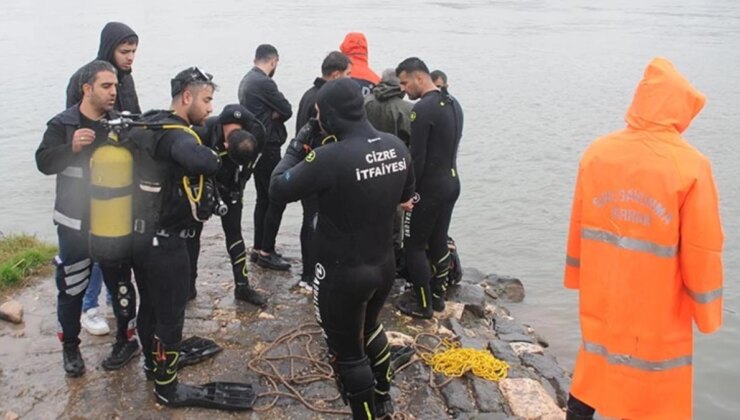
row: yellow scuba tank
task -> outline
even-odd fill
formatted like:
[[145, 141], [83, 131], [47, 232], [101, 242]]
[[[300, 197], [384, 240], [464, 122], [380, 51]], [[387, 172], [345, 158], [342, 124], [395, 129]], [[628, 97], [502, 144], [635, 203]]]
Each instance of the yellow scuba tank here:
[[90, 219], [90, 249], [92, 258], [96, 261], [113, 263], [130, 258], [133, 222], [132, 218], [133, 206], [132, 200], [133, 186], [133, 160], [131, 152], [125, 147], [119, 144], [117, 132], [111, 131], [107, 142], [93, 152], [90, 163], [91, 196]]

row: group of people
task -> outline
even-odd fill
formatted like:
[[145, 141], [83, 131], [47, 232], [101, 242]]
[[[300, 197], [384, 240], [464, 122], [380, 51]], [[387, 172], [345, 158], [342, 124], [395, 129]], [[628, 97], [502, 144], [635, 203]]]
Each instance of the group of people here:
[[[253, 66], [239, 83], [238, 104], [228, 104], [218, 116], [210, 117], [215, 86], [212, 75], [193, 65], [171, 78], [171, 109], [142, 112], [131, 73], [139, 38], [133, 30], [123, 23], [110, 22], [102, 29], [99, 56], [72, 75], [67, 90], [67, 109], [50, 120], [35, 159], [41, 172], [58, 176], [54, 218], [60, 243], [56, 259], [57, 309], [65, 370], [71, 378], [83, 375], [86, 367], [79, 349], [81, 321], [94, 324], [100, 282], [106, 283], [117, 322], [116, 342], [102, 366], [109, 371], [121, 368], [143, 349], [146, 378], [154, 380], [156, 400], [165, 405], [238, 409], [249, 408], [255, 394], [247, 384], [213, 383], [200, 386], [184, 385], [177, 380], [186, 302], [197, 297], [197, 267], [202, 225], [213, 214], [220, 216], [235, 282], [234, 297], [264, 308], [268, 298], [249, 285], [248, 264], [252, 262], [267, 269], [290, 270], [290, 265], [274, 248], [285, 204], [300, 200], [303, 207], [301, 284], [313, 289], [317, 319], [324, 330], [338, 385], [356, 418], [375, 418], [391, 413], [389, 344], [378, 318], [396, 276], [402, 252], [413, 289], [398, 307], [408, 315], [425, 318], [444, 308], [444, 286], [450, 263], [447, 230], [460, 185], [455, 160], [464, 122], [458, 100], [436, 86], [425, 62], [413, 56], [379, 76], [369, 68], [367, 41], [363, 33], [348, 33], [339, 50], [329, 53], [322, 62], [320, 75], [301, 98], [296, 117], [296, 136], [280, 154], [287, 137], [286, 122], [293, 116], [292, 106], [272, 80], [280, 59], [276, 48], [266, 43], [256, 47]], [[253, 174], [255, 189], [254, 240], [250, 250], [243, 240], [241, 225], [244, 187]], [[407, 95], [418, 104], [402, 100]]]
[[[177, 380], [186, 302], [196, 297], [197, 262], [202, 224], [213, 212], [220, 216], [232, 265], [236, 298], [263, 307], [268, 298], [249, 285], [248, 262], [273, 270], [290, 270], [290, 264], [274, 249], [285, 203], [300, 200], [303, 208], [301, 283], [312, 288], [317, 320], [322, 327], [339, 388], [354, 418], [371, 419], [393, 413], [390, 391], [390, 347], [379, 318], [402, 259], [412, 289], [398, 300], [401, 313], [427, 319], [443, 309], [451, 264], [448, 229], [461, 184], [455, 158], [463, 130], [463, 110], [448, 90], [447, 76], [412, 56], [378, 76], [368, 65], [367, 39], [360, 33], [348, 33], [340, 49], [325, 56], [320, 73], [298, 103], [295, 135], [281, 155], [293, 109], [272, 78], [280, 61], [277, 49], [268, 43], [256, 47], [254, 66], [239, 83], [238, 104], [228, 104], [218, 116], [208, 118], [216, 85], [211, 74], [190, 66], [171, 78], [171, 109], [141, 113], [131, 71], [139, 39], [130, 27], [113, 21], [103, 28], [98, 57], [73, 75], [67, 89], [67, 109], [51, 119], [35, 156], [40, 172], [57, 175], [54, 221], [58, 228], [59, 253], [56, 258], [57, 306], [65, 372], [74, 378], [85, 373], [78, 340], [86, 291], [96, 294], [96, 277], [110, 289], [118, 330], [112, 353], [102, 364], [111, 371], [124, 365], [143, 348], [145, 376], [154, 380], [156, 400], [165, 405], [236, 409], [250, 408], [255, 392], [247, 384], [219, 383], [191, 386]], [[566, 418], [591, 419], [595, 411], [621, 418], [686, 418], [691, 416], [692, 320], [705, 333], [720, 328], [722, 311], [722, 235], [716, 190], [709, 161], [680, 137], [706, 101], [667, 60], [658, 57], [649, 64], [627, 115], [627, 128], [595, 141], [582, 157], [576, 183], [566, 261], [565, 286], [579, 289], [583, 341], [577, 360]], [[91, 175], [104, 159], [100, 150], [113, 144], [131, 151], [133, 181], [103, 189]], [[248, 250], [241, 233], [243, 188], [253, 174], [256, 193], [253, 245]], [[130, 217], [112, 217], [100, 203], [129, 197]], [[106, 258], [105, 246], [128, 249], [123, 258]], [[112, 244], [115, 237], [130, 237], [130, 241]], [[126, 171], [108, 169], [113, 178]], [[138, 298], [130, 278], [133, 270]]]

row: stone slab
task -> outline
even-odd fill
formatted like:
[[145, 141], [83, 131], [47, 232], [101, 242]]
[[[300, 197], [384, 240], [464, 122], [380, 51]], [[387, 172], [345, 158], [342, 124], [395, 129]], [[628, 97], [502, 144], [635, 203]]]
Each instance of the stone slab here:
[[528, 419], [534, 419], [553, 414], [562, 414], [562, 410], [558, 406], [548, 394], [540, 383], [536, 380], [525, 378], [518, 378], [514, 379], [508, 378], [499, 382], [499, 387], [509, 407], [514, 415]]

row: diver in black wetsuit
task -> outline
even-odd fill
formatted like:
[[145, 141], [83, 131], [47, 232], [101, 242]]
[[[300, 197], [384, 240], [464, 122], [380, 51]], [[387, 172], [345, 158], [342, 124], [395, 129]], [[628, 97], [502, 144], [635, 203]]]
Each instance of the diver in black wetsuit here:
[[190, 267], [186, 239], [192, 236], [196, 222], [191, 207], [201, 200], [185, 179], [216, 174], [221, 164], [219, 156], [212, 150], [200, 144], [198, 135], [189, 128], [190, 124], [201, 124], [212, 110], [212, 99], [215, 85], [211, 80], [212, 76], [194, 66], [178, 73], [171, 81], [172, 93], [171, 111], [151, 111], [142, 116], [142, 121], [160, 129], [133, 129], [130, 134], [133, 150], [137, 186], [134, 195], [133, 269], [141, 298], [137, 323], [145, 355], [145, 371], [154, 381], [155, 396], [159, 403], [172, 407], [191, 406], [237, 410], [249, 409], [254, 401], [254, 393], [249, 385], [215, 382], [199, 386], [186, 385], [178, 381], [178, 373], [185, 308], [189, 291]]
[[[311, 88], [307, 90], [301, 98], [296, 116], [296, 134], [312, 118], [316, 116], [315, 102], [318, 91], [327, 81], [336, 79], [340, 77], [349, 77], [352, 66], [349, 58], [341, 52], [333, 51], [326, 56], [321, 65], [322, 76], [315, 79]], [[303, 220], [300, 234], [300, 238], [303, 269], [299, 286], [309, 288], [313, 278], [315, 262], [313, 257], [312, 240], [315, 216], [318, 210], [318, 203], [316, 197], [308, 197], [301, 200], [303, 212]]]
[[[205, 144], [223, 157], [221, 168], [214, 177], [215, 187], [221, 200], [216, 209], [226, 214], [219, 214], [226, 242], [227, 251], [230, 257], [235, 284], [234, 295], [235, 299], [245, 301], [261, 307], [266, 305], [266, 298], [248, 284], [248, 258], [243, 238], [241, 225], [243, 205], [242, 201], [245, 185], [251, 176], [265, 141], [265, 129], [261, 122], [244, 107], [238, 104], [231, 104], [226, 106], [219, 116], [209, 118], [203, 126], [193, 127]], [[202, 225], [200, 223], [193, 238], [188, 238], [188, 249], [191, 261], [191, 284], [189, 300], [197, 296], [196, 286], [197, 270]]]
[[408, 149], [396, 136], [376, 131], [366, 119], [362, 96], [353, 80], [343, 78], [327, 82], [319, 91], [317, 98], [318, 117], [321, 127], [338, 141], [313, 150], [306, 143], [312, 136], [310, 123], [301, 129], [271, 176], [270, 196], [281, 201], [294, 201], [314, 194], [318, 195], [319, 209], [315, 240], [317, 262], [313, 284], [317, 318], [325, 333], [338, 384], [343, 396], [349, 403], [355, 419], [371, 419], [393, 412], [390, 396], [390, 356], [388, 342], [378, 316], [393, 284], [395, 267], [393, 250], [392, 225], [397, 206], [402, 203], [407, 210], [411, 208], [414, 180]]
[[411, 116], [411, 135], [410, 146], [415, 175], [417, 180], [414, 208], [407, 222], [409, 226], [404, 244], [407, 254], [407, 264], [409, 276], [414, 288], [413, 296], [407, 295], [398, 301], [398, 309], [403, 313], [414, 317], [431, 318], [434, 310], [443, 311], [446, 282], [450, 267], [450, 252], [448, 248], [448, 230], [454, 205], [460, 193], [460, 182], [456, 164], [456, 157], [463, 126], [463, 113], [458, 101], [445, 92], [441, 92], [433, 83], [427, 66], [419, 58], [413, 57], [402, 61], [396, 69], [402, 88], [412, 100], [420, 99], [413, 108]]

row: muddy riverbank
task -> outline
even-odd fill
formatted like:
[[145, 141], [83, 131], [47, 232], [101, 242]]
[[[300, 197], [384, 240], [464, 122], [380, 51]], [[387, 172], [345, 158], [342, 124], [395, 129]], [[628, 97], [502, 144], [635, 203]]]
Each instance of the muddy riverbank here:
[[[43, 278], [11, 296], [24, 306], [24, 322], [18, 325], [0, 321], [0, 416], [26, 418], [178, 418], [209, 419], [216, 415], [220, 418], [343, 418], [347, 416], [327, 413], [347, 410], [338, 398], [335, 386], [322, 369], [323, 341], [315, 327], [310, 292], [297, 286], [300, 260], [290, 259], [296, 269], [288, 274], [251, 267], [254, 286], [271, 296], [267, 308], [261, 310], [252, 305], [234, 301], [231, 274], [218, 223], [210, 223], [204, 231], [197, 299], [189, 304], [186, 313], [185, 336], [196, 335], [212, 338], [225, 348], [216, 358], [180, 370], [182, 382], [236, 381], [253, 383], [263, 395], [257, 401], [254, 411], [236, 414], [198, 409], [169, 409], [156, 404], [152, 395], [152, 383], [144, 380], [141, 355], [120, 371], [107, 373], [99, 365], [110, 350], [112, 336], [94, 337], [82, 332], [82, 353], [87, 366], [87, 373], [79, 379], [65, 378], [61, 363], [61, 347], [56, 337], [55, 290], [53, 278]], [[460, 341], [463, 347], [487, 350], [509, 364], [507, 378], [496, 383], [469, 374], [440, 386], [447, 378], [437, 374], [430, 376], [430, 368], [421, 361], [410, 364], [396, 374], [392, 389], [397, 417], [427, 419], [437, 418], [496, 419], [519, 418], [564, 418], [562, 410], [570, 383], [569, 375], [546, 352], [546, 339], [508, 315], [504, 300], [521, 298], [517, 282], [467, 267], [461, 285], [450, 289], [447, 311], [429, 321], [410, 320], [392, 307], [404, 285], [399, 279], [382, 316], [386, 331], [394, 331], [394, 342], [406, 343], [423, 333]], [[297, 355], [306, 351], [316, 360], [306, 364], [296, 358], [285, 357], [273, 363], [282, 378], [292, 377], [287, 386], [257, 373], [271, 370], [270, 365], [256, 357]], [[294, 342], [270, 350], [271, 342], [302, 325], [306, 334], [296, 334]], [[312, 411], [298, 399], [274, 394], [276, 385], [283, 394], [297, 389], [304, 401], [326, 413]], [[298, 244], [283, 244], [282, 253], [288, 257], [300, 255]], [[300, 377], [312, 379], [300, 384]]]

